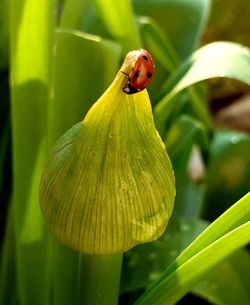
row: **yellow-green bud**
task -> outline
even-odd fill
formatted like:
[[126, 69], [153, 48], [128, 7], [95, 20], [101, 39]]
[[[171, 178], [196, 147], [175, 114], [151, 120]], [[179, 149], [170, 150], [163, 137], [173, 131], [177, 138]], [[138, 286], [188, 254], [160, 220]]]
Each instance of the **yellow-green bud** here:
[[[175, 193], [174, 176], [171, 164], [163, 144], [154, 126], [152, 112], [148, 92], [144, 90], [138, 93], [129, 95], [122, 90], [127, 80], [127, 76], [119, 71], [112, 84], [92, 107], [87, 114], [83, 121], [72, 127], [56, 144], [47, 161], [41, 181], [40, 196], [41, 208], [52, 234], [64, 244], [78, 251], [89, 254], [106, 255], [123, 252], [138, 244], [148, 242], [156, 239], [164, 232], [173, 209]], [[134, 62], [134, 52], [129, 52], [121, 69], [128, 74]]]

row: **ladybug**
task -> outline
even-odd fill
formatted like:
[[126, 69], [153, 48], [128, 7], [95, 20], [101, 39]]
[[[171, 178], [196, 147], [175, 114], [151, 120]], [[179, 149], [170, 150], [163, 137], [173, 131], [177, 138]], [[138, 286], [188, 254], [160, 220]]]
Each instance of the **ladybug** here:
[[138, 52], [138, 56], [136, 60], [133, 68], [129, 74], [127, 74], [121, 71], [123, 73], [127, 75], [128, 76], [128, 80], [123, 90], [126, 94], [132, 94], [137, 93], [141, 91], [147, 87], [151, 81], [154, 74], [154, 64], [153, 60], [151, 56], [146, 50], [142, 49], [139, 50], [135, 52]]

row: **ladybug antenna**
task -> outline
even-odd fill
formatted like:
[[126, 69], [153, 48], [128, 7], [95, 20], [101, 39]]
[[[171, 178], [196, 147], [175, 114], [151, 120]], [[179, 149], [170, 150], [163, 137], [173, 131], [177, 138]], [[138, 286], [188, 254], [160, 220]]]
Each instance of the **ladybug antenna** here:
[[121, 70], [119, 71], [129, 77], [129, 74], [126, 73]]

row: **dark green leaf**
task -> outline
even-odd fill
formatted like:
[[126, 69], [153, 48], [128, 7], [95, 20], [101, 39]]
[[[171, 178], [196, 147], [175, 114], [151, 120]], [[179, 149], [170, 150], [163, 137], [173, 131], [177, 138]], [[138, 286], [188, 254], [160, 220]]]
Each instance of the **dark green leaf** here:
[[158, 23], [164, 32], [169, 38], [177, 53], [179, 58], [182, 60], [188, 56], [194, 51], [198, 44], [205, 28], [210, 10], [210, 0], [191, 0], [187, 1], [165, 0], [134, 0], [135, 12], [139, 15], [150, 16]]
[[148, 244], [138, 246], [127, 252], [124, 256], [123, 272], [122, 276], [121, 287], [121, 292], [133, 291], [138, 289], [147, 287], [157, 280], [166, 268], [183, 250], [196, 237], [206, 228], [207, 223], [204, 221], [192, 218], [178, 217], [180, 218], [172, 218], [163, 236], [158, 239], [158, 240]]

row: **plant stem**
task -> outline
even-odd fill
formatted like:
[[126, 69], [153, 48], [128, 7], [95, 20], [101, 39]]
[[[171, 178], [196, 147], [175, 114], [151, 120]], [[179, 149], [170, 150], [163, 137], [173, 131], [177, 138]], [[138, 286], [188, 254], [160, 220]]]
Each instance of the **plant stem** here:
[[118, 301], [119, 290], [120, 282], [120, 277], [122, 261], [122, 254], [117, 254], [115, 255], [104, 256], [86, 255], [82, 255], [81, 280], [81, 284], [83, 285], [81, 291], [82, 294], [81, 299], [81, 304], [88, 305], [117, 305]]

